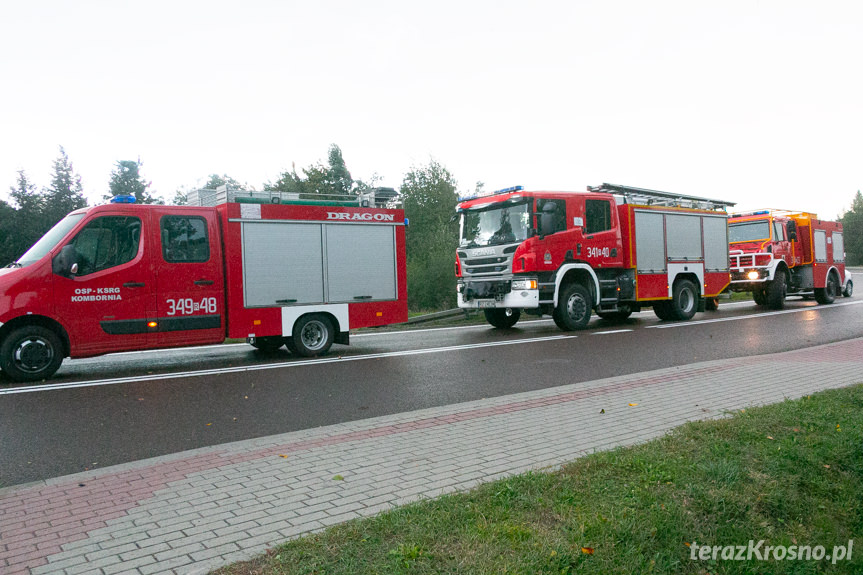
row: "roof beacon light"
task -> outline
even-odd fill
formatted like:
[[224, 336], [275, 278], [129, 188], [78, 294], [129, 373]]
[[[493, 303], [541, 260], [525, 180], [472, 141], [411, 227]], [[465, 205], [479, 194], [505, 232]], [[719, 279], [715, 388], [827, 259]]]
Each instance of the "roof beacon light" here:
[[111, 198], [110, 203], [121, 203], [132, 204], [136, 202], [136, 199], [134, 195], [117, 195]]

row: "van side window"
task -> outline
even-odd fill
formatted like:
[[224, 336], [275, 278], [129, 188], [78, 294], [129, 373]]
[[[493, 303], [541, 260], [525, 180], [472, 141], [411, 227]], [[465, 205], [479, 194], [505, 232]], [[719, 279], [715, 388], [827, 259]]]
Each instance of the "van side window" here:
[[207, 224], [204, 218], [196, 216], [163, 216], [160, 221], [162, 250], [164, 261], [171, 263], [198, 263], [208, 261], [210, 257]]
[[591, 200], [589, 199], [585, 201], [585, 234], [590, 234], [611, 229], [611, 205], [609, 201], [605, 200]]
[[105, 216], [96, 219], [87, 224], [75, 237], [70, 243], [75, 249], [75, 255], [78, 266], [77, 276], [84, 276], [129, 262], [137, 255], [140, 241], [141, 222], [137, 217], [119, 216]]

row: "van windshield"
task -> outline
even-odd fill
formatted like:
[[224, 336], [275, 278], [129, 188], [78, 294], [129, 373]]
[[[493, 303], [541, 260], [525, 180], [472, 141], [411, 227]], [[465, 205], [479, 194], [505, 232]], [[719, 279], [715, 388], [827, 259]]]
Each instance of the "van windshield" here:
[[476, 247], [489, 246], [521, 242], [529, 237], [531, 230], [531, 212], [529, 203], [522, 203], [517, 205], [505, 204], [497, 208], [463, 212], [461, 219], [461, 228], [460, 247]]
[[25, 267], [40, 260], [57, 245], [80, 220], [84, 217], [85, 213], [78, 213], [68, 215], [53, 227], [41, 238], [23, 255], [15, 262], [7, 267]]

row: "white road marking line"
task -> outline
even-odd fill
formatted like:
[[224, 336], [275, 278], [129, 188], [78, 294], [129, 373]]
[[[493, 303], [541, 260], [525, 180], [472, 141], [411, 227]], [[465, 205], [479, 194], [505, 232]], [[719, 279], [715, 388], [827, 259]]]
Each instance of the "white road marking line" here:
[[352, 356], [320, 358], [316, 359], [249, 366], [181, 372], [176, 373], [64, 383], [26, 386], [0, 390], [0, 395], [6, 395], [99, 386], [203, 376], [300, 367], [323, 364], [428, 354], [521, 344], [534, 343], [577, 338], [573, 335], [557, 335], [543, 337], [461, 345]]
[[618, 330], [614, 330], [599, 332], [595, 332], [591, 335], [599, 335], [614, 334], [618, 333], [631, 332], [635, 330], [631, 329], [620, 329]]
[[802, 308], [781, 310], [748, 315], [723, 318], [718, 318], [707, 320], [691, 321], [647, 326], [648, 329], [664, 329], [706, 324], [722, 322], [744, 320], [785, 314], [827, 310], [833, 308], [845, 306], [861, 304], [863, 300], [843, 303], [837, 303], [830, 305], [821, 305]]

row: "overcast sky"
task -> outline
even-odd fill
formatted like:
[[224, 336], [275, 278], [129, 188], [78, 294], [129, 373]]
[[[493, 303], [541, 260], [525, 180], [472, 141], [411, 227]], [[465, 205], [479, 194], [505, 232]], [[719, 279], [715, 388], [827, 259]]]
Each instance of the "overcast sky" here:
[[741, 208], [774, 207], [814, 211], [827, 220], [847, 209], [863, 178], [863, 1], [577, 1], [435, 1], [219, 0], [5, 1], [0, 22], [0, 197], [5, 197], [21, 168], [37, 186], [47, 185], [59, 145], [64, 146], [92, 201], [104, 195], [115, 161], [140, 158], [154, 192], [170, 199], [178, 188], [201, 185], [211, 173], [225, 174], [259, 188], [295, 163], [298, 169], [326, 159], [328, 145], [338, 143], [353, 177], [367, 180], [377, 172], [380, 185], [399, 186], [406, 171], [435, 159], [449, 169], [465, 193], [481, 180], [489, 190], [521, 184], [530, 189], [579, 189], [607, 182], [736, 201]]

